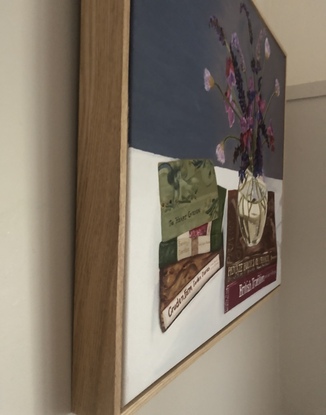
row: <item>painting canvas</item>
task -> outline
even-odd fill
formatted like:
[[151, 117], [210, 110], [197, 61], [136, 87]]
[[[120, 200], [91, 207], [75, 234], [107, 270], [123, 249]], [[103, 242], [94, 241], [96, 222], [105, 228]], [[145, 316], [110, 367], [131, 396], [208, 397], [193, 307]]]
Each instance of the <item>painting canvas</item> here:
[[286, 56], [251, 2], [208, 0], [200, 2], [185, 0], [140, 0], [131, 3], [128, 180], [123, 379], [123, 406], [129, 403], [195, 350], [278, 286], [281, 281], [282, 198], [285, 86]]

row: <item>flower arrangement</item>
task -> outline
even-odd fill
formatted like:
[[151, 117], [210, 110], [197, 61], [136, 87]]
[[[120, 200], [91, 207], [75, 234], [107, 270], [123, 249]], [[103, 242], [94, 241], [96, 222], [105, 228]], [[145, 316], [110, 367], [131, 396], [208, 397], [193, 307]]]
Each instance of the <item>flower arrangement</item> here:
[[225, 164], [225, 154], [224, 150], [226, 142], [230, 139], [237, 140], [233, 155], [234, 164], [240, 157], [239, 175], [241, 183], [245, 178], [247, 169], [256, 177], [263, 175], [263, 149], [264, 145], [273, 152], [275, 148], [274, 135], [271, 119], [266, 126], [266, 118], [273, 98], [280, 96], [280, 85], [278, 79], [275, 79], [274, 89], [267, 102], [263, 97], [262, 90], [264, 67], [271, 54], [271, 50], [265, 28], [261, 29], [256, 44], [254, 42], [250, 14], [245, 4], [240, 3], [240, 14], [244, 13], [247, 20], [251, 53], [250, 69], [248, 70], [237, 33], [233, 33], [229, 42], [227, 41], [224, 30], [215, 16], [211, 17], [209, 23], [210, 28], [214, 29], [220, 42], [227, 49], [226, 66], [226, 85], [224, 90], [215, 80], [208, 69], [204, 69], [204, 86], [207, 92], [216, 88], [223, 98], [230, 129], [235, 124], [236, 118], [240, 129], [240, 135], [228, 135], [216, 146], [216, 155], [219, 162]]

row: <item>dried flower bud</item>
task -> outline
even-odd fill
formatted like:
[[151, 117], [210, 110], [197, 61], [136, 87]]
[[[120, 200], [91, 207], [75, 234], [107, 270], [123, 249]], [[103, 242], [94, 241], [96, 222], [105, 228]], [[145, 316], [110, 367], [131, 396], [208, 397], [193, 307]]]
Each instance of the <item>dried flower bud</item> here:
[[267, 37], [266, 36], [265, 43], [265, 58], [268, 59], [269, 59], [270, 55], [271, 55], [271, 51], [269, 42]]
[[204, 86], [206, 91], [208, 91], [213, 87], [215, 83], [214, 79], [211, 74], [207, 68], [205, 68], [204, 73]]
[[226, 163], [225, 162], [224, 142], [222, 140], [222, 142], [218, 144], [216, 148], [216, 152], [217, 160], [222, 164]]

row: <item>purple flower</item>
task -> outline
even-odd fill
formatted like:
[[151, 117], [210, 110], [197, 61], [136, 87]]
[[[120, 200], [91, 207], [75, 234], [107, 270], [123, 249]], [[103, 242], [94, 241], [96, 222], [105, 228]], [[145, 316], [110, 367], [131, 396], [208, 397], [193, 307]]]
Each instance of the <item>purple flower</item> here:
[[252, 78], [250, 78], [248, 84], [248, 88], [247, 92], [248, 102], [249, 112], [252, 112], [253, 103], [256, 96], [256, 92], [254, 89], [254, 82]]
[[259, 110], [261, 114], [264, 113], [266, 106], [266, 102], [263, 98], [262, 100], [261, 94], [260, 94], [256, 96], [256, 101], [258, 105]]
[[231, 39], [231, 43], [232, 47], [238, 50], [240, 46], [240, 44], [238, 36], [236, 32], [234, 32], [233, 34], [232, 32]]
[[244, 134], [249, 130], [251, 130], [253, 127], [253, 118], [251, 117], [242, 117], [240, 121], [241, 133]]
[[232, 94], [230, 90], [231, 89], [228, 89], [226, 94], [227, 102], [225, 102], [225, 108], [226, 112], [228, 115], [229, 127], [231, 128], [233, 125], [235, 121], [235, 116], [234, 111], [233, 109], [235, 105], [233, 101]]
[[231, 88], [234, 86], [236, 86], [236, 81], [233, 64], [231, 58], [227, 58], [226, 63], [226, 72], [227, 82], [230, 88]]
[[241, 155], [241, 162], [239, 172], [240, 181], [241, 181], [242, 183], [246, 176], [246, 171], [250, 164], [249, 156], [246, 150], [244, 150]]
[[262, 149], [261, 138], [259, 134], [257, 137], [256, 144], [256, 148], [254, 156], [254, 166], [253, 173], [254, 177], [257, 177], [262, 175], [263, 173], [263, 158]]
[[270, 120], [270, 124], [267, 129], [267, 133], [269, 141], [269, 145], [272, 152], [273, 151], [275, 150], [275, 142], [274, 133], [271, 121]]
[[208, 91], [213, 87], [215, 82], [213, 76], [212, 78], [211, 74], [207, 68], [205, 68], [204, 73], [204, 86], [206, 91]]
[[248, 129], [248, 122], [246, 118], [244, 117], [242, 117], [240, 121], [241, 133], [245, 133]]
[[231, 106], [226, 104], [225, 107], [227, 115], [228, 113], [228, 117], [229, 127], [231, 128], [233, 125], [235, 121], [235, 115], [233, 110]]
[[259, 35], [256, 47], [256, 60], [259, 61], [260, 61], [261, 53], [261, 45], [266, 32], [265, 28], [263, 28], [262, 30], [261, 28]]
[[216, 148], [216, 152], [217, 160], [222, 164], [226, 163], [225, 162], [224, 142], [222, 140], [222, 142], [218, 144]]
[[275, 89], [274, 91], [276, 96], [279, 97], [280, 95], [280, 85], [278, 79], [275, 79]]
[[251, 93], [252, 92], [254, 91], [254, 79], [251, 77], [250, 77], [248, 86]]
[[253, 33], [252, 28], [249, 11], [248, 10], [245, 4], [243, 2], [241, 3], [240, 4], [240, 12], [241, 14], [243, 10], [244, 11], [246, 15], [247, 19], [249, 35], [250, 44], [252, 45], [253, 43]]
[[254, 74], [255, 72], [256, 76], [262, 68], [260, 62], [260, 60], [255, 60], [257, 59], [253, 58], [251, 60], [251, 68]]
[[271, 49], [266, 29], [262, 27], [257, 40], [254, 44], [252, 25], [249, 10], [244, 2], [240, 2], [240, 14], [244, 14], [247, 20], [249, 35], [249, 41], [252, 47], [252, 52], [248, 62], [250, 66], [246, 68], [246, 64], [237, 32], [233, 32], [228, 43], [226, 39], [224, 30], [215, 16], [210, 17], [209, 26], [214, 29], [222, 45], [226, 46], [227, 53], [225, 72], [226, 88], [224, 89], [214, 80], [208, 69], [204, 69], [204, 82], [205, 90], [209, 92], [215, 85], [223, 97], [226, 112], [230, 129], [234, 126], [236, 115], [239, 120], [238, 131], [235, 135], [227, 135], [216, 147], [216, 155], [218, 162], [225, 164], [225, 143], [229, 138], [233, 138], [237, 141], [233, 154], [233, 163], [240, 161], [239, 174], [241, 182], [246, 178], [246, 171], [248, 167], [255, 177], [263, 175], [263, 151], [264, 145], [274, 152], [275, 146], [274, 134], [272, 124], [266, 125], [265, 118], [273, 98], [280, 95], [280, 85], [279, 80], [275, 79], [274, 92], [270, 95], [268, 103], [263, 99], [262, 91], [263, 79], [263, 69], [264, 65], [271, 55]]
[[235, 115], [233, 109], [230, 107], [229, 106], [227, 110], [226, 108], [227, 115], [228, 113], [228, 119], [230, 129], [233, 125], [235, 121]]
[[237, 34], [236, 32], [232, 34], [231, 39], [231, 46], [239, 53], [240, 57], [240, 67], [243, 73], [244, 72], [246, 71], [246, 66], [244, 56], [242, 52], [239, 39]]
[[245, 132], [245, 133], [240, 135], [240, 139], [243, 146], [243, 147], [249, 151], [250, 151], [251, 148], [252, 132], [250, 129]]
[[233, 50], [231, 44], [230, 49], [230, 53], [232, 60], [235, 76], [236, 80], [236, 84], [238, 95], [238, 101], [242, 112], [245, 113], [247, 108], [246, 101], [245, 93], [243, 87], [243, 81], [238, 62], [237, 58]]
[[225, 36], [223, 28], [220, 25], [216, 16], [211, 16], [209, 23], [209, 27], [210, 27], [214, 28], [219, 38], [219, 40], [222, 44], [224, 46], [226, 45]]

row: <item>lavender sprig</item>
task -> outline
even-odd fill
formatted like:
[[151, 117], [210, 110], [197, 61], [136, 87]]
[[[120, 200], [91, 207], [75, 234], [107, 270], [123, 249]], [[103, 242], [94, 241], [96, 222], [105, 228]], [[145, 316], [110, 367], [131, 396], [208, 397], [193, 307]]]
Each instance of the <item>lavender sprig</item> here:
[[243, 182], [246, 176], [246, 171], [247, 169], [250, 165], [250, 159], [247, 150], [244, 150], [241, 155], [241, 162], [239, 172], [240, 181]]
[[261, 69], [262, 69], [261, 64], [259, 60], [257, 60], [253, 57], [251, 61], [251, 68], [253, 72], [257, 75]]
[[219, 38], [219, 40], [222, 44], [224, 46], [226, 45], [226, 41], [224, 31], [222, 27], [220, 25], [216, 16], [211, 16], [209, 22], [209, 26], [210, 28], [214, 28]]
[[250, 15], [248, 10], [245, 4], [244, 3], [240, 3], [240, 14], [243, 10], [245, 12], [247, 19], [248, 24], [249, 36], [250, 43], [252, 46], [253, 42], [253, 34], [251, 22]]
[[231, 44], [233, 48], [237, 51], [240, 57], [240, 67], [242, 72], [246, 72], [246, 66], [244, 56], [241, 48], [239, 39], [237, 33], [233, 33], [231, 37]]
[[234, 68], [234, 72], [236, 80], [236, 85], [238, 93], [238, 99], [241, 110], [243, 114], [246, 114], [247, 109], [246, 102], [245, 93], [243, 87], [243, 81], [239, 67], [236, 55], [234, 53], [232, 47], [232, 45], [230, 45], [230, 52], [233, 65]]
[[256, 147], [254, 158], [253, 174], [255, 178], [256, 177], [261, 176], [263, 173], [263, 160], [262, 149], [261, 138], [260, 134], [257, 134]]

